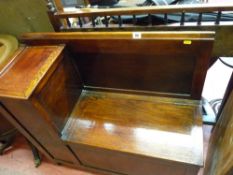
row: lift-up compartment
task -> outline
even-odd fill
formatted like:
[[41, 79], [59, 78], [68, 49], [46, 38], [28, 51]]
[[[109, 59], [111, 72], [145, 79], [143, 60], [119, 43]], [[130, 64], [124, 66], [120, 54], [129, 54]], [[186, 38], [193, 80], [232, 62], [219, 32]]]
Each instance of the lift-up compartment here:
[[120, 172], [124, 174], [140, 175], [145, 174], [150, 175], [159, 174], [194, 174], [203, 164], [203, 142], [202, 123], [200, 113], [200, 107], [197, 101], [141, 95], [136, 95], [114, 92], [107, 92], [83, 90], [79, 100], [77, 103], [63, 132], [63, 139], [68, 144], [84, 166], [98, 168], [112, 172]]

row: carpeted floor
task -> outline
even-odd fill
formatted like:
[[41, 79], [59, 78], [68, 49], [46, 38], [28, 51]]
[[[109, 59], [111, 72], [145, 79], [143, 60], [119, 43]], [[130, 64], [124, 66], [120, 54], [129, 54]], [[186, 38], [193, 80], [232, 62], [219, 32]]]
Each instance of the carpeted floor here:
[[29, 146], [27, 142], [23, 136], [19, 135], [16, 139], [12, 147], [7, 150], [6, 151], [3, 156], [0, 156], [0, 175], [94, 175], [93, 173], [85, 172], [70, 168], [70, 167], [61, 166], [55, 165], [51, 163], [44, 157], [42, 157], [43, 161], [41, 165], [37, 168], [35, 168], [33, 160], [33, 156]]

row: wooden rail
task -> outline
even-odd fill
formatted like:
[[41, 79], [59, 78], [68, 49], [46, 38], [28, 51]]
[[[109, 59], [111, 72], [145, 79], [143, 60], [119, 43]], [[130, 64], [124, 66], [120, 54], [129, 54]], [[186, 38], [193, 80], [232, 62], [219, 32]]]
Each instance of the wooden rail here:
[[160, 6], [141, 7], [137, 7], [117, 8], [101, 9], [89, 8], [85, 8], [72, 12], [59, 12], [55, 13], [55, 16], [62, 18], [71, 17], [83, 17], [102, 16], [125, 15], [131, 15], [150, 14], [154, 14], [175, 13], [186, 12], [199, 13], [204, 12], [225, 11], [233, 11], [233, 4], [231, 5], [217, 5], [219, 6], [208, 4], [202, 4], [198, 5], [180, 5]]
[[[171, 24], [169, 20], [168, 16], [172, 14], [179, 14], [180, 16], [179, 25], [182, 26], [188, 23], [190, 21], [186, 21], [187, 16], [185, 15], [192, 13], [198, 16], [195, 22], [197, 26], [202, 25], [203, 21], [203, 15], [209, 13], [215, 13], [215, 19], [210, 22], [214, 22], [210, 25], [219, 25], [222, 20], [222, 15], [233, 11], [233, 4], [224, 5], [202, 4], [195, 5], [180, 5], [160, 6], [121, 8], [98, 9], [93, 8], [89, 8], [77, 9], [77, 11], [70, 12], [58, 11], [53, 13], [53, 21], [60, 21], [60, 29], [72, 29], [77, 28], [75, 29], [86, 28], [114, 28], [135, 27], [137, 24], [137, 18], [140, 14], [146, 17], [146, 24], [143, 24], [148, 27], [153, 26], [162, 26], [160, 25], [166, 26]], [[153, 15], [163, 15], [163, 24], [154, 23], [152, 19]], [[131, 23], [125, 23], [124, 20], [125, 16], [131, 17], [132, 21]], [[67, 26], [63, 25], [66, 20]], [[55, 23], [54, 26], [58, 26], [58, 23]], [[114, 16], [114, 24], [112, 20]], [[233, 13], [232, 18], [233, 20]]]

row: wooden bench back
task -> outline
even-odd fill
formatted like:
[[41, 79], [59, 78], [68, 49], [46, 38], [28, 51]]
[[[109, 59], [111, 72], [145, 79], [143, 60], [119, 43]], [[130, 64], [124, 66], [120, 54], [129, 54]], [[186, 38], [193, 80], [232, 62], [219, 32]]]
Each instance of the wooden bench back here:
[[83, 33], [77, 32], [75, 33], [39, 34], [27, 34], [22, 37], [25, 43], [66, 43], [68, 49], [71, 53], [77, 66], [84, 84], [85, 88], [96, 88], [114, 90], [143, 92], [196, 99], [200, 99], [206, 73], [208, 68], [209, 60], [213, 43], [213, 32], [143, 32], [139, 33], [129, 32], [89, 32]]

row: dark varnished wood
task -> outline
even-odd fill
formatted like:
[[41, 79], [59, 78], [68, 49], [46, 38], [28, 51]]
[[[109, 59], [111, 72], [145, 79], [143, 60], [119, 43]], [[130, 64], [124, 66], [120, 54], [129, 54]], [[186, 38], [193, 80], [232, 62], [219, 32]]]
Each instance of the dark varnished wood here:
[[[146, 40], [142, 41], [134, 40], [119, 40], [115, 41], [110, 39], [108, 40], [99, 42], [94, 40], [77, 43], [78, 47], [72, 48], [75, 52], [77, 64], [85, 86], [103, 87], [121, 89], [152, 91], [167, 93], [174, 93], [188, 95], [192, 98], [200, 98], [202, 88], [204, 79], [199, 79], [205, 72], [209, 57], [201, 57], [201, 52], [206, 52], [206, 50], [197, 49], [203, 44], [209, 51], [207, 44], [211, 47], [211, 42], [206, 42], [192, 41], [192, 45], [183, 45], [184, 40], [173, 41], [153, 40]], [[198, 59], [202, 60], [201, 65], [197, 65]], [[200, 86], [200, 90], [197, 90], [198, 86]], [[198, 73], [193, 72], [197, 69]], [[127, 49], [129, 48], [135, 48], [133, 49]], [[198, 82], [192, 82], [194, 81], [200, 81]], [[192, 84], [194, 84], [192, 90]], [[172, 55], [168, 53], [173, 53]]]
[[56, 58], [61, 52], [64, 46], [46, 46], [38, 47], [26, 47], [18, 56], [11, 65], [0, 74], [0, 92], [1, 96], [17, 98], [27, 99], [31, 94], [43, 77], [55, 60]]
[[[9, 131], [15, 128], [9, 123], [9, 122], [3, 115], [0, 111], [0, 135], [3, 134], [4, 134]], [[1, 104], [2, 105], [1, 103], [0, 103], [0, 108], [2, 108]]]
[[[233, 116], [232, 118], [233, 112], [233, 107], [232, 109], [233, 101], [233, 93], [232, 88], [228, 91], [229, 95], [228, 93], [229, 98], [226, 100], [225, 105], [220, 115], [219, 121], [215, 127], [210, 141], [210, 145], [208, 151], [206, 163], [205, 167], [204, 172], [205, 175], [230, 175], [232, 174], [233, 166], [233, 156], [232, 152], [233, 134]], [[232, 87], [232, 84], [230, 84], [230, 87]]]
[[[124, 174], [143, 174], [143, 168], [136, 168], [140, 166], [137, 161], [146, 159], [142, 164], [147, 167], [144, 173], [151, 174], [157, 172], [165, 175], [166, 171], [162, 172], [156, 170], [160, 165], [156, 166], [156, 162], [159, 164], [167, 164], [169, 174], [186, 174], [187, 163], [194, 168], [203, 165], [203, 147], [202, 126], [198, 102], [190, 100], [186, 100], [171, 98], [154, 97], [141, 95], [131, 95], [119, 93], [89, 91], [83, 90], [82, 94], [79, 100], [63, 133], [63, 138], [72, 148], [83, 165], [97, 167], [110, 171], [120, 172]], [[181, 163], [178, 167], [178, 172], [172, 173], [173, 165], [173, 160], [175, 165]], [[138, 164], [132, 171], [133, 164]], [[150, 163], [146, 165], [150, 160], [155, 163]], [[158, 159], [164, 160], [158, 163]], [[130, 163], [126, 165], [128, 159]], [[114, 157], [110, 158], [111, 154]], [[182, 162], [185, 165], [182, 167]]]
[[[141, 39], [133, 39], [134, 32], [88, 32], [90, 33], [79, 32], [75, 33], [56, 33], [58, 34], [49, 33], [27, 34], [21, 37], [25, 43], [49, 43], [47, 42], [58, 43], [65, 42], [68, 48], [72, 53], [75, 59], [85, 86], [103, 87], [110, 88], [149, 91], [155, 91], [169, 93], [180, 94], [184, 96], [196, 99], [200, 99], [202, 89], [212, 47], [213, 41], [213, 32], [141, 32]], [[183, 44], [186, 40], [191, 42], [191, 44]]]
[[49, 153], [47, 151], [38, 141], [36, 138], [31, 135], [30, 131], [29, 131], [18, 122], [16, 118], [11, 114], [13, 113], [10, 113], [8, 109], [6, 109], [1, 103], [0, 108], [0, 115], [3, 117], [14, 126], [16, 127], [19, 132], [23, 134], [33, 145], [37, 147], [38, 150], [46, 156], [47, 159], [54, 163], [55, 163], [55, 160], [54, 160], [52, 155]]
[[142, 175], [140, 174], [154, 175], [156, 172], [156, 175], [168, 175], [166, 174], [175, 175], [197, 175], [199, 168], [198, 166], [193, 166], [180, 163], [165, 161], [162, 159], [149, 158], [141, 156], [137, 156], [129, 154], [95, 147], [79, 144], [72, 144], [71, 149], [75, 150], [75, 153], [80, 157], [84, 167], [89, 170], [90, 169], [95, 169], [97, 172], [98, 170], [102, 173], [110, 175], [117, 175], [121, 174], [134, 175]]
[[46, 120], [46, 114], [41, 114], [42, 111], [39, 111], [38, 107], [34, 105], [31, 101], [21, 100], [2, 99], [1, 100], [2, 102], [12, 114], [16, 117], [18, 122], [25, 128], [29, 131], [32, 136], [37, 140], [50, 155], [53, 159], [63, 160], [72, 164], [76, 162], [75, 158], [69, 153], [69, 151], [61, 141], [59, 137], [59, 133], [54, 130], [50, 123]]
[[79, 95], [78, 89], [83, 85], [78, 78], [78, 75], [68, 55], [64, 56], [64, 45], [58, 46], [32, 46], [34, 47], [27, 46], [12, 64], [2, 73], [0, 78], [1, 84], [1, 99], [0, 99], [4, 106], [10, 111], [11, 115], [8, 116], [12, 121], [15, 120], [20, 123], [20, 126], [12, 122], [16, 127], [22, 130], [24, 129], [30, 133], [30, 137], [26, 136], [30, 141], [32, 137], [37, 142], [52, 159], [66, 162], [72, 164], [78, 164], [77, 160], [63, 143], [60, 139], [60, 133]]
[[[58, 44], [61, 43], [66, 43], [71, 41], [82, 40], [88, 40], [93, 39], [97, 40], [110, 39], [132, 39], [132, 32], [130, 31], [121, 31], [109, 32], [104, 31], [106, 32], [73, 32], [45, 33], [47, 32], [41, 33], [26, 33], [21, 35], [20, 40], [22, 42], [26, 44], [39, 44], [43, 43], [44, 44], [49, 42]], [[170, 31], [140, 31], [141, 35], [141, 39], [157, 39], [170, 40], [185, 39], [183, 38], [197, 40], [195, 39], [213, 40], [215, 33], [210, 31], [176, 31], [178, 32]]]
[[[165, 26], [147, 27], [138, 26], [136, 27], [128, 27], [126, 26], [122, 28], [114, 28], [108, 27], [107, 31], [117, 32], [122, 31], [120, 32], [137, 31], [165, 31], [169, 32], [180, 31], [197, 31], [201, 32], [206, 31], [215, 31], [216, 33], [215, 41], [212, 54], [212, 57], [221, 57], [225, 56], [227, 57], [231, 57], [233, 56], [232, 47], [232, 43], [233, 37], [231, 34], [233, 31], [233, 26], [230, 24], [224, 24], [216, 26], [207, 25], [197, 26], [196, 27], [196, 23], [189, 23], [189, 25], [180, 26], [176, 25]], [[90, 30], [91, 29], [86, 28], [82, 28], [78, 30], [76, 29], [64, 29], [61, 31], [66, 32], [90, 32]], [[107, 30], [104, 28], [93, 28], [91, 31], [94, 31], [103, 32]]]
[[82, 87], [82, 83], [76, 71], [70, 58], [66, 54], [63, 59], [59, 64], [55, 71], [41, 90], [37, 90], [32, 97], [35, 102], [41, 110], [46, 111], [47, 115], [49, 116], [51, 121], [55, 126], [58, 131], [61, 132], [69, 116], [71, 111], [73, 108], [75, 103], [79, 96]]
[[[20, 126], [29, 134], [55, 162], [67, 164], [90, 170], [98, 170], [107, 174], [152, 175], [156, 174], [161, 175], [194, 175], [203, 164], [203, 155], [202, 126], [199, 101], [213, 42], [214, 32], [141, 32], [141, 38], [133, 38], [134, 32], [95, 32], [81, 33], [36, 33], [23, 35], [22, 40], [27, 46], [12, 65], [1, 75], [0, 80], [10, 87], [6, 89], [1, 84], [0, 100]], [[10, 82], [18, 83], [14, 89], [10, 86]], [[158, 94], [168, 97], [157, 97]], [[26, 78], [26, 72], [31, 73]]]

